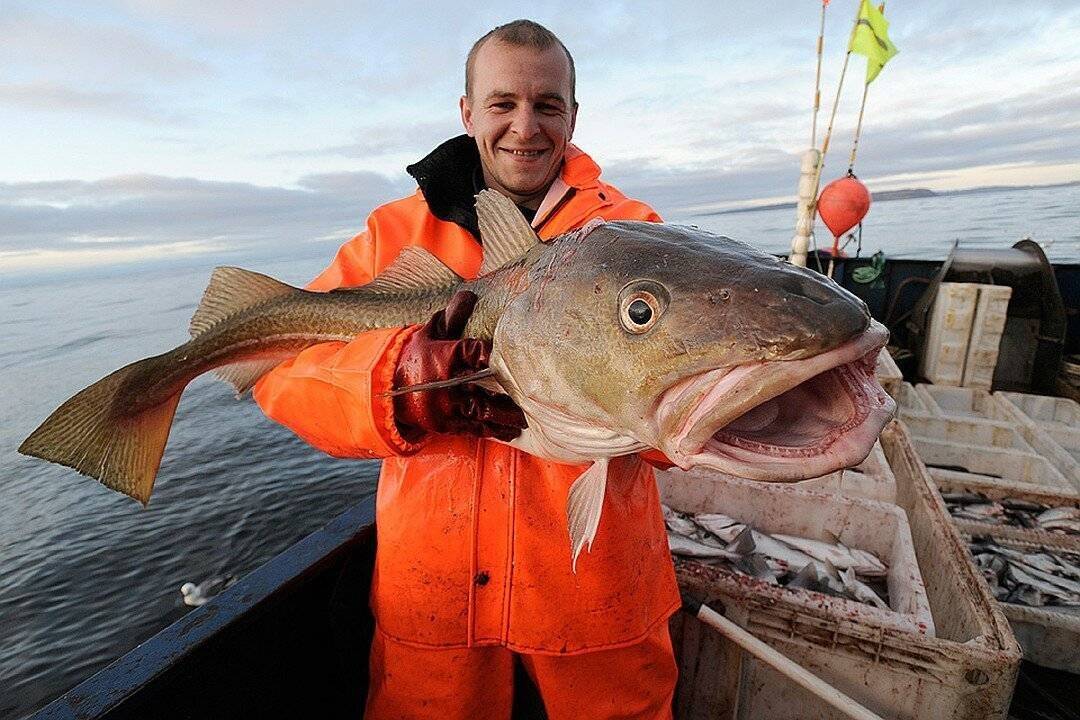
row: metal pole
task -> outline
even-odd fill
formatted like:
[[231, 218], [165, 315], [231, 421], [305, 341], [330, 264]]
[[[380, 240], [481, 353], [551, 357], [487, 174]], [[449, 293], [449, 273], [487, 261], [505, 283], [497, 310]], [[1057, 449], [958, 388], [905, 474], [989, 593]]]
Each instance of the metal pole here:
[[754, 636], [727, 618], [706, 605], [702, 603], [697, 611], [696, 616], [700, 621], [712, 628], [760, 660], [787, 677], [848, 717], [857, 720], [884, 720], [879, 716], [828, 683], [815, 676], [800, 665]]

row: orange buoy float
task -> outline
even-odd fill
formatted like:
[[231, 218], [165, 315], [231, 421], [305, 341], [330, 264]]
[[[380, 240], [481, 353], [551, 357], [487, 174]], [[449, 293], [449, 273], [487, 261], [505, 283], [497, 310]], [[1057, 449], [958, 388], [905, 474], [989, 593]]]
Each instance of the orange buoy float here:
[[821, 192], [817, 204], [817, 210], [822, 220], [837, 239], [860, 223], [867, 214], [871, 204], [871, 195], [865, 185], [852, 175], [830, 182]]

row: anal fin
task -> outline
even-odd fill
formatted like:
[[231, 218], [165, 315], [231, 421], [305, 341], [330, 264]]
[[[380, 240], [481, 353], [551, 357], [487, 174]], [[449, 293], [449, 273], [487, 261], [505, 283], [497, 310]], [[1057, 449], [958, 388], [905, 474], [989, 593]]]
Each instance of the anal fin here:
[[272, 370], [290, 356], [272, 357], [262, 357], [238, 362], [216, 368], [213, 372], [218, 378], [232, 385], [238, 398], [253, 387], [261, 377]]
[[594, 461], [592, 465], [576, 479], [570, 488], [567, 505], [567, 514], [572, 553], [572, 569], [576, 574], [576, 561], [582, 550], [587, 546], [590, 550], [598, 528], [602, 510], [606, 486], [609, 462], [606, 457]]

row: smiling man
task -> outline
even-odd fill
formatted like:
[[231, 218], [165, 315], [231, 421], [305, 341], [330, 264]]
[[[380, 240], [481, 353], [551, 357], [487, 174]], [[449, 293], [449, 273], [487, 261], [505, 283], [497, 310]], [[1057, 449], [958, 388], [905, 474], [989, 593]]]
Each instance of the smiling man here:
[[[254, 397], [265, 412], [323, 451], [340, 457], [385, 458], [377, 492], [378, 550], [370, 600], [376, 620], [366, 718], [510, 718], [515, 663], [521, 663], [539, 689], [549, 718], [669, 718], [676, 671], [666, 622], [679, 603], [653, 472], [637, 455], [612, 460], [610, 472], [623, 474], [609, 492], [594, 551], [582, 555], [573, 572], [565, 512], [569, 487], [585, 468], [542, 460], [497, 441], [517, 437], [525, 421], [509, 398], [469, 386], [387, 397], [390, 389], [451, 377], [487, 366], [488, 345], [459, 337], [476, 298], [461, 293], [426, 325], [370, 331], [352, 341], [316, 345], [275, 369], [257, 384]], [[318, 291], [367, 283], [394, 261], [405, 246], [423, 246], [464, 277], [476, 277], [483, 255], [473, 196], [487, 186], [509, 196], [543, 239], [571, 231], [594, 218], [660, 221], [651, 209], [600, 180], [600, 167], [571, 143], [577, 112], [574, 66], [569, 52], [548, 29], [521, 19], [499, 27], [478, 40], [468, 55], [461, 119], [468, 134], [453, 138], [407, 169], [419, 184], [416, 194], [378, 208], [369, 217], [366, 230], [341, 247], [334, 261], [309, 287]]]
[[[487, 187], [500, 191], [525, 208], [536, 210], [559, 173], [575, 126], [577, 110], [574, 69], [570, 55], [558, 40], [544, 47], [533, 44], [517, 45], [497, 37], [492, 42], [478, 41], [466, 61], [466, 94], [460, 101], [462, 121], [469, 135], [475, 139], [480, 156], [483, 179]], [[522, 105], [532, 106], [528, 112], [522, 112]]]

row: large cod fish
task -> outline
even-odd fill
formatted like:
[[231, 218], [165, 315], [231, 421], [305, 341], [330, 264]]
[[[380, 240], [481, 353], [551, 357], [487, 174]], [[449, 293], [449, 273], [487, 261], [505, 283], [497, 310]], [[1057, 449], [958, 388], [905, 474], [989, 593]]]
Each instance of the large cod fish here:
[[660, 449], [679, 468], [710, 468], [756, 480], [791, 483], [862, 462], [896, 407], [874, 377], [875, 359], [889, 336], [860, 300], [821, 275], [791, 265], [747, 245], [692, 228], [640, 222], [592, 222], [579, 230], [542, 243], [511, 201], [496, 192], [483, 191], [476, 202], [485, 254], [479, 277], [467, 282], [422, 248], [410, 247], [371, 284], [323, 293], [301, 290], [248, 270], [216, 268], [189, 328], [193, 339], [171, 351], [127, 365], [70, 398], [21, 444], [19, 452], [66, 465], [144, 503], [148, 503], [180, 395], [192, 379], [214, 368], [242, 394], [276, 364], [319, 342], [351, 339], [366, 330], [424, 322], [459, 290], [469, 289], [480, 297], [464, 334], [493, 341], [489, 369], [469, 379], [509, 394], [524, 412], [529, 426], [511, 445], [557, 462], [592, 463], [570, 489], [567, 510], [573, 560], [593, 540], [600, 520], [609, 458], [649, 448]]

